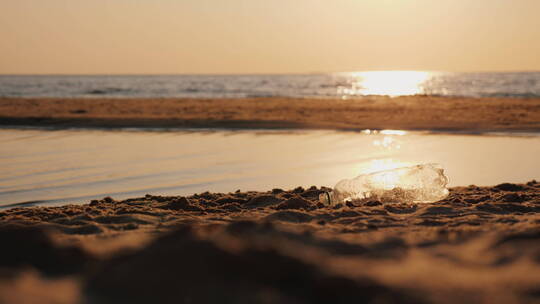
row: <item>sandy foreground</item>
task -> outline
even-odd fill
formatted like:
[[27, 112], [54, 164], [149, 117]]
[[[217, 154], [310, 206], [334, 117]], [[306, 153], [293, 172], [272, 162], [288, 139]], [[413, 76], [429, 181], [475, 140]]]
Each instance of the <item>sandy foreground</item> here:
[[453, 187], [448, 198], [432, 204], [384, 203], [366, 200], [327, 208], [318, 202], [319, 187], [299, 188], [289, 191], [274, 189], [268, 192], [204, 193], [186, 197], [148, 196], [120, 201], [108, 197], [88, 204], [51, 207], [18, 208], [0, 211], [0, 303], [540, 303], [540, 183], [533, 181], [526, 184], [502, 184], [492, 187]]
[[347, 100], [274, 98], [232, 99], [56, 99], [0, 98], [0, 125], [16, 125], [62, 127], [156, 127], [175, 128], [179, 127], [208, 128], [308, 128], [333, 129], [389, 129], [457, 131], [477, 132], [488, 131], [514, 131], [535, 132], [540, 131], [540, 99], [480, 98], [458, 98], [419, 96], [393, 98], [378, 96]]
[[[0, 210], [0, 303], [478, 303], [540, 303], [540, 183], [533, 181], [526, 184], [502, 184], [491, 187], [453, 187], [448, 198], [432, 204], [390, 203], [368, 200], [327, 207], [318, 202], [318, 196], [324, 189], [315, 187], [286, 191], [275, 189], [265, 192], [205, 193], [184, 197], [147, 196], [119, 201], [109, 197], [82, 205], [18, 208]], [[415, 96], [397, 98], [379, 97], [345, 100], [269, 98], [219, 100], [179, 99], [28, 99], [0, 98], [0, 126], [87, 127], [246, 128], [398, 129], [478, 132], [489, 131], [540, 132], [540, 99], [476, 99]]]

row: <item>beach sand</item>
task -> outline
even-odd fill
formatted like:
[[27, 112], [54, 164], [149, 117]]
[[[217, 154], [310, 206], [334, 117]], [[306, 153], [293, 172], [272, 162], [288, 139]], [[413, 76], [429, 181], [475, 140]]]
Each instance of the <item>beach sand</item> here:
[[458, 98], [423, 96], [395, 97], [374, 96], [348, 100], [275, 98], [229, 99], [59, 99], [0, 98], [0, 125], [13, 125], [60, 127], [101, 127], [105, 128], [126, 127], [193, 128], [300, 128], [323, 129], [387, 129], [479, 132], [490, 131], [511, 131], [536, 132], [540, 131], [540, 99], [484, 98]]
[[[318, 196], [324, 189], [315, 187], [286, 191], [275, 189], [265, 192], [205, 193], [184, 197], [147, 196], [119, 201], [109, 197], [82, 205], [17, 208], [0, 211], [0, 303], [381, 303], [540, 303], [540, 183], [533, 181], [526, 184], [502, 184], [491, 187], [452, 187], [449, 197], [433, 204], [387, 203], [367, 200], [327, 207], [318, 202]], [[68, 127], [247, 128], [380, 129], [427, 130], [478, 132], [493, 131], [540, 132], [540, 99], [448, 98], [414, 96], [397, 98], [375, 97], [346, 100], [271, 98], [212, 100], [178, 99], [47, 99], [0, 98], [0, 126]]]
[[14, 208], [0, 212], [0, 303], [340, 303], [540, 303], [540, 183], [532, 181], [526, 184], [502, 184], [491, 187], [453, 187], [448, 198], [432, 204], [382, 203], [378, 201], [360, 201], [325, 208], [317, 201], [321, 188], [298, 188], [288, 191], [277, 189], [265, 192], [205, 193], [184, 197], [148, 196], [120, 201], [108, 197], [88, 204], [51, 207]]

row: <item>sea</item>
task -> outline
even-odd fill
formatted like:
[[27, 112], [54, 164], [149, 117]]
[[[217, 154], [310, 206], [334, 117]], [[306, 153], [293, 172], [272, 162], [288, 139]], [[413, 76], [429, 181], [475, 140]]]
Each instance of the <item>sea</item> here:
[[420, 95], [459, 97], [505, 97], [528, 98], [540, 97], [540, 72], [468, 73], [460, 73], [417, 71], [370, 71], [362, 72], [320, 73], [297, 75], [85, 75], [0, 75], [0, 97], [41, 97], [64, 98], [238, 98], [271, 97], [328, 98], [350, 98], [362, 96], [377, 95], [399, 96]]

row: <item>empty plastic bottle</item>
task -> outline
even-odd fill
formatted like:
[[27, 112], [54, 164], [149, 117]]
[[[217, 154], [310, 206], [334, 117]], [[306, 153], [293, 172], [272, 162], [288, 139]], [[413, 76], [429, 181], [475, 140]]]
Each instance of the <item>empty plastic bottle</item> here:
[[448, 196], [448, 191], [446, 187], [448, 183], [448, 178], [446, 177], [442, 168], [439, 164], [422, 164], [409, 167], [405, 167], [361, 175], [353, 179], [346, 179], [338, 182], [332, 191], [320, 194], [319, 201], [326, 205], [332, 205], [348, 201], [365, 199], [376, 200], [383, 202], [412, 202], [425, 203], [434, 202], [443, 199]]

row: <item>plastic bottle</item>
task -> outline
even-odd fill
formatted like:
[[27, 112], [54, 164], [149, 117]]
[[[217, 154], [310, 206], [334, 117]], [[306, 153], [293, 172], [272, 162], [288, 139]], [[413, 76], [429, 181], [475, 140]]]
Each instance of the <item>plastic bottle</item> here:
[[448, 183], [448, 179], [444, 173], [444, 169], [438, 164], [422, 164], [409, 167], [405, 167], [377, 172], [361, 175], [353, 179], [346, 179], [338, 182], [332, 191], [320, 194], [319, 201], [326, 205], [332, 205], [348, 201], [365, 199], [376, 200], [383, 202], [407, 202], [428, 203], [437, 201], [443, 199], [448, 196], [448, 191], [446, 187]]

